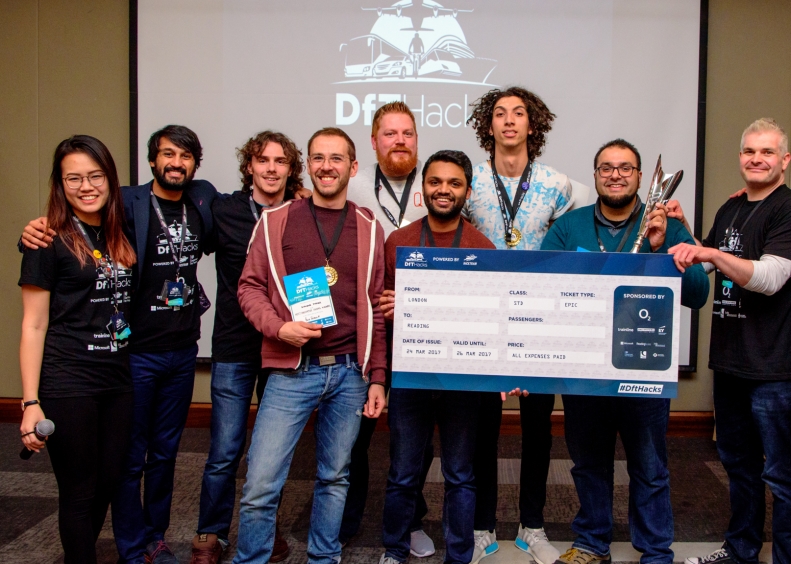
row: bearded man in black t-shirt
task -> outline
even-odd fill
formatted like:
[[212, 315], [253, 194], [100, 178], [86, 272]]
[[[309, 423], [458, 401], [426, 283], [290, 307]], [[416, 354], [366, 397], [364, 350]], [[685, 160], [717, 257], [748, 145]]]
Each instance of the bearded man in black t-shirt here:
[[[747, 127], [742, 136], [740, 158], [741, 173], [746, 183], [746, 193], [730, 199], [720, 208], [708, 236], [698, 245], [681, 244], [669, 249], [680, 269], [699, 263], [709, 264], [707, 270], [716, 270], [709, 367], [714, 371], [714, 397], [718, 451], [730, 481], [731, 518], [723, 547], [707, 556], [687, 559], [685, 564], [745, 564], [757, 562], [761, 548], [765, 515], [765, 482], [773, 492], [773, 562], [791, 562], [791, 354], [791, 192], [783, 181], [790, 159], [787, 134], [771, 119], [760, 119]], [[668, 216], [683, 219], [683, 213], [674, 201]]]

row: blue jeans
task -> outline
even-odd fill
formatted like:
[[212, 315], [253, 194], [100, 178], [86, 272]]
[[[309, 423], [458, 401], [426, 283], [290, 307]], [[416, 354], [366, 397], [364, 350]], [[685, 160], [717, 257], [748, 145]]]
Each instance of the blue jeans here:
[[473, 530], [476, 495], [474, 482], [473, 461], [476, 438], [476, 425], [480, 394], [474, 392], [420, 390], [391, 388], [388, 409], [388, 417], [390, 429], [390, 466], [387, 482], [383, 521], [383, 542], [386, 555], [404, 563], [408, 559], [410, 548], [410, 530], [422, 484], [421, 477], [426, 446], [432, 439], [435, 422], [439, 427], [441, 450], [442, 471], [445, 479], [445, 491], [443, 509], [443, 528], [446, 544], [445, 563], [467, 564], [471, 561], [474, 545]]
[[[146, 544], [163, 539], [169, 525], [176, 457], [192, 398], [198, 345], [163, 353], [138, 353], [130, 355], [130, 365], [133, 383], [134, 409], [131, 441], [120, 486], [112, 503], [113, 529], [121, 563], [143, 564]], [[141, 479], [144, 479], [144, 499], [141, 505]]]
[[609, 554], [613, 525], [614, 454], [617, 434], [620, 434], [626, 455], [628, 472], [630, 477], [628, 514], [632, 545], [642, 554], [640, 562], [646, 564], [660, 562], [672, 564], [674, 553], [670, 548], [674, 533], [667, 462], [666, 435], [669, 417], [670, 399], [655, 398], [608, 397], [564, 395], [566, 443], [574, 466], [571, 471], [580, 503], [580, 509], [572, 524], [572, 529], [577, 535], [573, 547], [602, 556]]
[[247, 432], [247, 424], [251, 401], [257, 378], [264, 379], [266, 372], [260, 368], [260, 363], [243, 362], [235, 363], [224, 363], [216, 362], [212, 364], [211, 389], [212, 414], [211, 419], [211, 442], [203, 476], [200, 500], [200, 507], [197, 534], [213, 533], [227, 543], [233, 514], [236, 489], [236, 474], [243, 454]]
[[773, 536], [772, 558], [776, 564], [791, 564], [791, 381], [765, 381], [745, 379], [715, 371], [714, 378], [714, 397], [718, 453], [730, 479], [731, 519], [725, 536], [727, 549], [737, 563], [742, 564], [758, 562], [758, 555], [761, 550], [765, 516], [765, 483], [769, 486], [773, 496], [772, 532]]
[[367, 385], [356, 362], [326, 366], [306, 365], [295, 371], [274, 371], [270, 374], [258, 412], [248, 455], [248, 471], [241, 501], [238, 546], [234, 562], [264, 564], [269, 561], [274, 543], [276, 515], [281, 491], [287, 477], [296, 445], [312, 412], [318, 408], [315, 427], [317, 470], [307, 547], [309, 563], [334, 564], [340, 560], [341, 548], [338, 538], [348, 485], [347, 477], [352, 448], [359, 432], [362, 410], [367, 398]]

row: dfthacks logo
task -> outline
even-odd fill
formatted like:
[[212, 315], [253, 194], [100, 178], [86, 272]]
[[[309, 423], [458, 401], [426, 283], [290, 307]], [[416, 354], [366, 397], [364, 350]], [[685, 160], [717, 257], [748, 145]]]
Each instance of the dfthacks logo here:
[[[376, 17], [368, 33], [352, 38], [340, 45], [344, 79], [335, 84], [394, 82], [400, 84], [423, 83], [453, 83], [471, 85], [496, 86], [488, 81], [497, 64], [497, 60], [477, 56], [468, 43], [458, 19], [475, 10], [446, 7], [432, 0], [423, 0], [419, 4], [411, 0], [401, 0], [388, 7], [362, 8], [367, 25], [375, 11]], [[389, 86], [387, 92], [368, 93], [361, 98], [354, 94], [343, 92], [336, 93], [336, 125], [352, 125], [362, 117], [364, 125], [371, 125], [372, 116], [379, 105], [398, 100], [407, 103], [421, 126], [436, 127], [466, 127], [468, 102], [478, 96], [462, 94], [456, 102], [445, 105], [432, 101], [423, 94], [406, 96]]]

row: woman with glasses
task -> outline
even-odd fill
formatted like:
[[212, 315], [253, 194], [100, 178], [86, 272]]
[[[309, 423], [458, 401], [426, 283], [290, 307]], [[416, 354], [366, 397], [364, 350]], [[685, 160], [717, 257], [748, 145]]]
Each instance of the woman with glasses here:
[[122, 230], [124, 219], [122, 196], [114, 160], [102, 141], [86, 135], [78, 135], [62, 141], [54, 153], [47, 212], [48, 227], [57, 234], [46, 248], [24, 251], [20, 281], [24, 311], [20, 352], [20, 363], [23, 390], [21, 436], [25, 448], [37, 452], [45, 446], [44, 437], [36, 433], [36, 425], [46, 417], [56, 425], [46, 444], [59, 489], [59, 527], [66, 563], [96, 563], [95, 545], [121, 471], [130, 431], [133, 403], [127, 344], [131, 330], [126, 320], [131, 296], [131, 268], [137, 258]]

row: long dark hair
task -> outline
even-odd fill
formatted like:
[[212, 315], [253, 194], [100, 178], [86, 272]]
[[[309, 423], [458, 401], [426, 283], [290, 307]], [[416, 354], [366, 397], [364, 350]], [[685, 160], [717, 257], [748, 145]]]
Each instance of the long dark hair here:
[[106, 176], [108, 187], [108, 199], [101, 211], [102, 222], [109, 254], [116, 263], [128, 268], [136, 262], [135, 252], [123, 232], [124, 210], [119, 179], [113, 158], [106, 146], [99, 139], [86, 135], [75, 135], [61, 142], [54, 152], [47, 211], [48, 226], [56, 232], [66, 246], [79, 261], [82, 266], [86, 265], [89, 259], [95, 262], [96, 260], [73, 220], [74, 213], [65, 195], [63, 182], [62, 161], [66, 156], [76, 153], [84, 154], [96, 162]]

